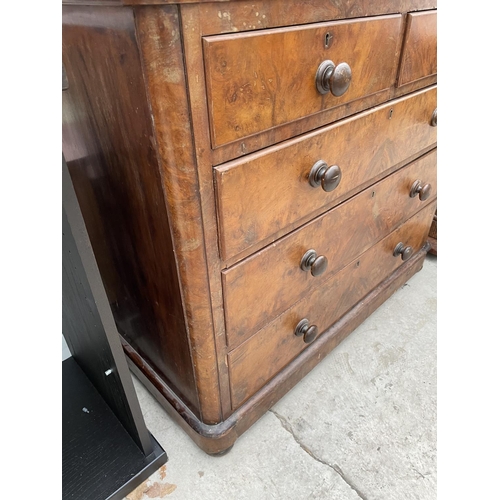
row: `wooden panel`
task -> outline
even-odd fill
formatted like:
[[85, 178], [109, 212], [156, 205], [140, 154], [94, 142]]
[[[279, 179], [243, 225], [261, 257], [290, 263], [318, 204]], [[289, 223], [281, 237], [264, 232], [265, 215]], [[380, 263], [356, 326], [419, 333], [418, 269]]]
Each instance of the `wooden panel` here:
[[[381, 104], [391, 99], [392, 93], [395, 87], [390, 88], [363, 98], [298, 119], [292, 122], [287, 123], [249, 137], [243, 138], [210, 151], [212, 158], [212, 165], [218, 165], [254, 152], [269, 146], [300, 135], [330, 124], [336, 121]], [[204, 131], [208, 134], [209, 127]], [[400, 94], [410, 93], [404, 91]], [[404, 86], [403, 90], [410, 86]], [[206, 95], [204, 88], [202, 93]]]
[[407, 25], [401, 60], [401, 66], [398, 79], [398, 86], [400, 86], [416, 81], [429, 76], [437, 74], [437, 11], [413, 13], [407, 15]]
[[395, 98], [400, 97], [427, 87], [437, 84], [437, 74], [423, 78], [419, 80], [400, 87], [394, 87], [391, 91], [391, 98]]
[[[307, 0], [307, 7], [302, 0], [240, 0], [221, 3], [213, 2], [205, 3], [200, 5], [203, 34], [227, 33], [284, 26], [288, 26], [342, 19], [388, 14], [411, 11], [436, 8], [436, 0], [379, 0], [375, 3], [373, 0], [341, 1]], [[130, 1], [149, 1], [147, 0], [126, 0]]]
[[202, 421], [211, 424], [219, 422], [222, 418], [218, 376], [218, 368], [215, 335], [212, 315], [207, 250], [212, 243], [205, 241], [204, 225], [215, 225], [215, 220], [210, 221], [210, 216], [204, 216], [201, 196], [211, 185], [199, 178], [196, 154], [194, 148], [181, 37], [179, 26], [179, 15], [177, 6], [142, 7], [135, 10], [135, 15], [151, 108], [155, 126], [155, 137], [161, 169], [161, 179], [159, 183], [165, 194], [172, 231], [175, 256], [177, 262], [183, 303], [185, 308], [191, 355], [193, 360]]
[[[215, 14], [220, 14], [219, 19], [226, 19], [230, 13], [226, 9], [234, 5], [243, 4], [240, 9], [234, 11], [241, 19], [240, 23], [243, 28], [253, 23], [244, 23], [245, 20], [254, 20], [249, 16], [254, 16], [261, 11], [265, 22], [267, 12], [271, 21], [281, 17], [285, 25], [298, 24], [301, 17], [307, 22], [332, 18], [344, 18], [395, 12], [399, 11], [427, 9], [436, 7], [436, 2], [432, 0], [387, 0], [379, 1], [374, 7], [372, 0], [361, 0], [353, 3], [346, 1], [333, 4], [329, 2], [325, 4], [325, 0], [308, 0], [308, 9], [303, 9], [303, 0], [280, 0], [276, 1], [262, 0], [245, 1], [223, 0], [62, 0], [62, 4], [97, 5], [145, 5], [194, 4], [212, 4], [219, 9]], [[235, 31], [238, 24], [234, 23], [228, 31]], [[212, 21], [211, 25], [215, 28], [217, 24]], [[247, 16], [243, 16], [247, 12]]]
[[295, 326], [301, 319], [306, 318], [322, 332], [341, 317], [399, 266], [403, 263], [400, 257], [393, 257], [393, 250], [400, 241], [417, 251], [425, 245], [436, 204], [432, 203], [419, 212], [402, 226], [364, 253], [335, 275], [322, 286], [316, 289], [228, 355], [232, 401], [235, 409], [260, 388], [303, 350], [307, 347], [302, 338], [294, 335]]
[[[395, 15], [351, 21], [343, 21], [305, 26], [209, 37], [204, 39], [204, 44], [209, 110], [211, 121], [212, 146], [216, 147], [320, 111], [346, 103], [388, 88], [394, 83], [397, 68], [398, 44], [402, 23], [401, 15]], [[336, 64], [346, 61], [352, 68], [352, 82], [346, 93], [339, 98], [331, 94], [321, 95], [316, 88], [315, 78], [319, 63], [330, 58]], [[328, 32], [334, 38], [329, 48], [325, 48], [325, 36]]]
[[337, 19], [342, 19], [420, 10], [432, 9], [437, 7], [437, 2], [433, 0], [380, 0], [374, 4], [372, 0], [360, 0], [354, 3], [347, 1], [333, 3], [322, 0], [308, 0], [308, 8], [304, 9], [303, 0], [252, 0], [248, 1], [220, 0], [62, 0], [63, 5], [117, 6], [124, 5], [162, 5], [177, 4], [181, 5], [198, 4], [202, 6], [203, 34], [211, 34], [242, 31], [272, 27], [293, 25]]
[[[267, 238], [322, 207], [333, 206], [360, 189], [367, 182], [414, 154], [434, 144], [437, 139], [436, 127], [430, 127], [430, 120], [436, 105], [436, 87], [414, 95], [397, 100], [320, 130], [230, 163], [217, 167], [215, 173], [217, 194], [220, 247], [222, 258], [227, 259]], [[307, 180], [312, 164], [321, 159], [342, 169], [342, 178], [338, 187], [332, 192], [325, 192], [321, 187], [312, 188]]]
[[131, 9], [102, 7], [90, 8], [65, 6], [63, 10], [62, 53], [70, 88], [63, 92], [63, 150], [118, 329], [194, 412], [199, 415], [199, 405], [191, 359], [168, 216], [154, 141], [154, 135], [135, 34], [134, 16]]
[[227, 418], [231, 413], [231, 407], [226, 352], [226, 341], [224, 320], [222, 287], [220, 271], [220, 259], [219, 255], [215, 195], [213, 183], [213, 171], [206, 100], [204, 73], [202, 37], [200, 33], [199, 4], [188, 4], [179, 9], [180, 20], [182, 19], [183, 34], [182, 41], [187, 72], [186, 79], [192, 125], [193, 146], [196, 152], [196, 173], [198, 181], [204, 235], [208, 273], [210, 284], [210, 295], [213, 325], [217, 354], [217, 362], [222, 418]]
[[[422, 158], [400, 170], [287, 236], [222, 273], [224, 290], [226, 327], [229, 349], [233, 348], [250, 336], [260, 327], [267, 323], [314, 288], [324, 283], [326, 279], [398, 226], [425, 204], [430, 202], [432, 197], [423, 202], [409, 196], [411, 185], [418, 179], [430, 184], [436, 192], [436, 149]], [[319, 255], [325, 255], [329, 261], [327, 270], [320, 276], [313, 277], [310, 272], [301, 271], [300, 264], [301, 258], [308, 249], [315, 249]]]

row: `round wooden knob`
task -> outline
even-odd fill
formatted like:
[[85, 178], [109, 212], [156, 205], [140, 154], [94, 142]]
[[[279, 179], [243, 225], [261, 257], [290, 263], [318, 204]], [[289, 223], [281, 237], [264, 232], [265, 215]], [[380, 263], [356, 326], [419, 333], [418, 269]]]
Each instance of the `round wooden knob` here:
[[342, 173], [340, 167], [336, 165], [328, 166], [328, 164], [322, 160], [318, 160], [312, 167], [308, 177], [309, 183], [312, 187], [317, 187], [321, 186], [324, 191], [329, 192], [333, 191], [339, 184], [342, 177]]
[[413, 252], [413, 248], [410, 246], [406, 246], [401, 242], [399, 242], [396, 246], [394, 250], [393, 255], [396, 257], [400, 255], [403, 261], [407, 260], [412, 256]]
[[436, 108], [433, 113], [430, 121], [430, 125], [433, 127], [436, 127], [437, 125], [437, 108]]
[[300, 266], [303, 271], [310, 271], [313, 276], [318, 276], [324, 273], [328, 265], [328, 261], [326, 257], [322, 255], [318, 256], [315, 250], [309, 249], [303, 256], [300, 263]]
[[421, 180], [416, 180], [411, 187], [410, 193], [410, 197], [416, 197], [418, 194], [420, 201], [424, 201], [429, 198], [432, 188], [431, 184], [422, 184]]
[[329, 92], [338, 97], [343, 95], [348, 89], [352, 79], [352, 72], [350, 67], [347, 63], [343, 62], [336, 65], [330, 60], [325, 60], [319, 65], [316, 75], [316, 86], [318, 91], [322, 94], [326, 94]]
[[294, 332], [296, 336], [303, 336], [304, 343], [311, 343], [315, 339], [318, 334], [318, 327], [315, 325], [310, 325], [309, 320], [307, 319], [302, 319], [297, 325]]

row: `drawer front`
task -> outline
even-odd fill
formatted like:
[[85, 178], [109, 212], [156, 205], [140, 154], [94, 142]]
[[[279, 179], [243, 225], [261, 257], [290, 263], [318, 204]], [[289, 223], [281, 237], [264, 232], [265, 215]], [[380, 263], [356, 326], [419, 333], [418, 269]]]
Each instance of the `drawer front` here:
[[[342, 268], [354, 258], [391, 232], [412, 215], [433, 199], [436, 187], [436, 149], [401, 169], [318, 218], [232, 267], [222, 272], [227, 339], [230, 350], [285, 310], [315, 287], [325, 282], [328, 277]], [[321, 258], [310, 271], [301, 270], [301, 260], [309, 249], [315, 250], [318, 256], [326, 257], [328, 263], [325, 271], [319, 276]], [[431, 184], [431, 194], [424, 202], [418, 196], [410, 197], [411, 186], [417, 180], [422, 181], [422, 185]], [[317, 276], [311, 275], [314, 268]]]
[[[395, 84], [398, 59], [398, 47], [402, 25], [402, 16], [398, 15], [323, 23], [311, 25], [254, 31], [244, 33], [205, 37], [203, 43], [212, 143], [214, 148], [300, 118], [386, 89]], [[336, 65], [346, 63], [351, 67], [352, 79], [346, 93], [337, 97], [331, 93], [321, 94], [316, 87], [316, 73], [321, 63], [329, 59]]]
[[398, 80], [398, 86], [414, 82], [423, 78], [437, 74], [437, 11], [432, 11], [428, 12], [424, 12], [408, 14], [407, 26], [402, 53], [401, 64]]
[[406, 246], [411, 246], [415, 252], [422, 248], [426, 241], [436, 205], [433, 201], [396, 230], [353, 261], [306, 297], [293, 306], [228, 355], [230, 382], [233, 410], [251, 396], [307, 347], [303, 337], [294, 335], [295, 328], [301, 320], [307, 319], [310, 325], [316, 325], [320, 333], [338, 320], [374, 288], [379, 284], [403, 262], [400, 257], [394, 257], [393, 252], [397, 244], [401, 242]]
[[[223, 260], [232, 257], [325, 206], [342, 200], [394, 166], [422, 150], [435, 144], [437, 139], [436, 127], [429, 125], [437, 103], [437, 89], [433, 88], [399, 99], [294, 140], [215, 168], [216, 191], [218, 210], [220, 249]], [[341, 174], [340, 183], [330, 191], [331, 185], [311, 187], [309, 175], [314, 164], [321, 160], [329, 167], [338, 166]]]

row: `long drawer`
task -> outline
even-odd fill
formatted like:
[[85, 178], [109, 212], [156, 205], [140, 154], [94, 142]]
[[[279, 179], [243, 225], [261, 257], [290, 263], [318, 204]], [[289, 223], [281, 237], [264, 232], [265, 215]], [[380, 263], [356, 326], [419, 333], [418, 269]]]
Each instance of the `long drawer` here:
[[[222, 258], [227, 259], [264, 240], [323, 207], [335, 205], [399, 163], [436, 143], [437, 138], [436, 127], [431, 126], [431, 119], [436, 106], [437, 87], [431, 88], [391, 102], [301, 137], [215, 168], [216, 195], [218, 211], [220, 250]], [[313, 188], [309, 181], [310, 173], [314, 165], [322, 161], [326, 167]], [[340, 173], [340, 182], [334, 175]]]
[[[431, 203], [436, 191], [436, 149], [375, 184], [304, 226], [232, 267], [222, 272], [224, 302], [227, 342], [231, 350], [310, 291], [312, 287], [318, 286], [362, 252], [387, 235], [426, 204]], [[420, 180], [420, 186], [426, 188], [418, 196], [410, 197], [412, 186]], [[306, 253], [310, 256], [309, 261], [313, 265], [309, 270], [303, 270]], [[313, 262], [310, 250], [314, 250], [320, 260]]]
[[436, 205], [433, 201], [388, 236], [357, 257], [320, 287], [317, 288], [258, 332], [228, 355], [231, 395], [233, 410], [238, 407], [307, 347], [304, 337], [294, 333], [300, 321], [309, 328], [315, 326], [320, 333], [339, 319], [391, 273], [404, 262], [399, 255], [394, 255], [395, 248], [401, 243], [406, 250], [409, 246], [414, 252], [419, 250], [425, 243]]
[[[203, 39], [206, 78], [212, 142], [214, 148], [251, 135], [389, 88], [395, 83], [397, 69], [402, 26], [402, 15], [393, 15], [313, 24], [302, 26], [270, 29], [207, 37]], [[337, 96], [330, 92], [323, 94], [317, 89], [316, 76], [319, 66], [323, 61], [331, 61], [336, 65], [343, 63], [349, 65], [352, 78], [350, 85], [344, 94]]]

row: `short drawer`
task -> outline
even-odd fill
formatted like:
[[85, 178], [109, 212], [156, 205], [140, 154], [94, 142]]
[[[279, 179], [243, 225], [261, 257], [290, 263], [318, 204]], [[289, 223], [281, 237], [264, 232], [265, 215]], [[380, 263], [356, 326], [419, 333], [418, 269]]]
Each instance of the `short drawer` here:
[[437, 74], [437, 11], [429, 11], [425, 12], [413, 13], [408, 14], [407, 21], [407, 25], [402, 52], [401, 63], [398, 79], [398, 86], [402, 86], [419, 80], [429, 76]]
[[[315, 24], [302, 26], [261, 30], [242, 33], [203, 37], [204, 57], [212, 142], [214, 148], [257, 133], [389, 88], [395, 84], [398, 61], [398, 48], [402, 26], [402, 15], [393, 15]], [[316, 76], [319, 66], [323, 61], [332, 61], [336, 66], [345, 63], [350, 67], [352, 81], [344, 94], [335, 96], [332, 92], [322, 93], [317, 89]], [[346, 75], [346, 66], [339, 66], [335, 92], [339, 94]]]
[[295, 333], [298, 323], [306, 319], [309, 327], [313, 325], [317, 327], [318, 332], [322, 332], [337, 321], [373, 289], [401, 265], [403, 261], [399, 255], [394, 256], [394, 250], [401, 242], [405, 248], [411, 247], [414, 252], [422, 248], [426, 241], [436, 204], [434, 202], [428, 205], [388, 236], [356, 258], [326, 282], [263, 328], [252, 337], [228, 355], [228, 359], [232, 404], [234, 410], [258, 390], [307, 347], [304, 337]]
[[[279, 231], [325, 206], [331, 206], [357, 191], [399, 163], [436, 143], [437, 138], [436, 127], [431, 126], [431, 119], [436, 106], [437, 88], [432, 88], [401, 98], [296, 139], [214, 168], [218, 211], [220, 252], [223, 259], [227, 259], [262, 241], [270, 238]], [[313, 166], [322, 163], [327, 167], [324, 174], [316, 177], [317, 182], [310, 183], [310, 176]], [[335, 187], [335, 177], [331, 172], [336, 169], [335, 175], [340, 174], [340, 183]]]
[[[234, 348], [305, 295], [313, 288], [320, 285], [354, 258], [387, 235], [424, 206], [432, 201], [436, 192], [436, 149], [375, 184], [328, 212], [232, 267], [222, 272], [226, 332], [229, 349]], [[411, 189], [420, 180], [419, 186], [424, 188], [418, 196], [410, 197]], [[314, 250], [321, 259], [314, 263], [310, 250]], [[309, 271], [303, 259], [314, 265]], [[310, 258], [305, 259], [306, 252]]]

